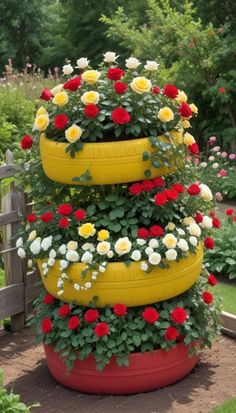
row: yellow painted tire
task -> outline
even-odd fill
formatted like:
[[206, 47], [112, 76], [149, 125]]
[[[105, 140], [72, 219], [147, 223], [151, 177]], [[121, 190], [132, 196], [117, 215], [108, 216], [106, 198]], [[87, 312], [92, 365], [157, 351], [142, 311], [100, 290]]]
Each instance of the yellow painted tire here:
[[[152, 147], [148, 138], [144, 138], [124, 141], [99, 143], [88, 143], [84, 144], [82, 151], [76, 153], [75, 158], [72, 159], [69, 154], [64, 151], [68, 145], [67, 143], [60, 143], [47, 139], [43, 134], [40, 139], [40, 151], [43, 168], [47, 177], [54, 181], [65, 184], [82, 185], [102, 185], [122, 183], [139, 181], [145, 178], [144, 171], [149, 168], [152, 174], [151, 178], [167, 175], [174, 171], [176, 167], [169, 168], [164, 165], [158, 169], [150, 166], [150, 161], [142, 161], [143, 153], [146, 151], [153, 153], [155, 149]], [[73, 181], [73, 178], [78, 177], [83, 174], [88, 169], [92, 179], [85, 182], [79, 182]], [[172, 134], [175, 141], [183, 135], [179, 132], [173, 131]], [[159, 139], [165, 140], [165, 137], [159, 137]]]
[[[42, 265], [45, 260], [38, 260], [38, 264], [44, 285], [47, 291], [55, 297], [67, 302], [73, 301], [80, 305], [88, 306], [94, 297], [97, 296], [97, 307], [112, 306], [118, 303], [122, 303], [130, 307], [150, 304], [156, 302], [170, 299], [188, 290], [195, 282], [199, 276], [202, 268], [203, 250], [200, 246], [196, 255], [191, 254], [177, 262], [171, 262], [168, 269], [161, 269], [157, 268], [148, 273], [143, 272], [140, 268], [140, 262], [132, 264], [127, 268], [123, 262], [109, 263], [105, 273], [99, 273], [96, 281], [92, 281], [92, 287], [86, 291], [76, 291], [73, 286], [70, 280], [83, 284], [86, 282], [80, 277], [81, 272], [84, 268], [84, 264], [80, 263], [72, 264], [67, 271], [69, 279], [64, 281], [64, 294], [57, 297], [57, 283], [59, 275], [59, 261], [51, 268], [46, 276], [42, 276]], [[87, 276], [86, 281], [90, 280]]]

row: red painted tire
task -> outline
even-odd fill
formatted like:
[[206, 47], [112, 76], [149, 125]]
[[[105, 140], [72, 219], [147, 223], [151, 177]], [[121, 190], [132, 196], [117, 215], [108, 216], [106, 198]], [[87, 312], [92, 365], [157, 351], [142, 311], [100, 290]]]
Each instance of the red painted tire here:
[[114, 357], [108, 366], [101, 372], [97, 371], [94, 357], [92, 356], [83, 361], [76, 361], [72, 370], [68, 371], [66, 366], [59, 357], [58, 353], [54, 352], [54, 347], [51, 345], [44, 345], [48, 367], [52, 375], [58, 382], [67, 387], [76, 390], [87, 393], [96, 394], [131, 394], [150, 391], [156, 389], [170, 385], [184, 378], [196, 365], [199, 357], [196, 355], [189, 357], [189, 347], [182, 342], [167, 352], [164, 350], [157, 350], [153, 352], [139, 353], [130, 354], [129, 367], [119, 367], [116, 362]]

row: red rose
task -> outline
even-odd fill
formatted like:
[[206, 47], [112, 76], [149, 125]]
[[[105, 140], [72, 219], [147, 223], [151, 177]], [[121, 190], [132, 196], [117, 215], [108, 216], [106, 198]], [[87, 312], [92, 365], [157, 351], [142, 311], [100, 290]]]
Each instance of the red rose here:
[[43, 301], [44, 304], [49, 304], [53, 303], [54, 299], [54, 297], [52, 295], [48, 294], [44, 296]]
[[161, 177], [156, 177], [158, 178], [154, 178], [152, 181], [155, 187], [161, 188], [165, 186], [165, 180]]
[[176, 328], [176, 327], [171, 326], [167, 328], [165, 333], [164, 337], [166, 341], [170, 340], [175, 341], [179, 335], [179, 333], [177, 329]]
[[114, 89], [117, 94], [121, 94], [125, 93], [128, 87], [128, 85], [126, 83], [122, 82], [116, 82], [114, 85]]
[[58, 210], [57, 208], [57, 212], [61, 215], [65, 216], [70, 215], [73, 209], [71, 205], [72, 204], [66, 203], [64, 204], [59, 205]]
[[208, 279], [208, 283], [212, 286], [213, 286], [217, 285], [218, 281], [217, 280], [213, 274], [209, 274]]
[[136, 183], [132, 184], [129, 188], [129, 190], [130, 194], [134, 195], [138, 195], [142, 192], [143, 188], [141, 184], [139, 183]]
[[178, 192], [179, 193], [184, 193], [185, 190], [184, 186], [179, 183], [174, 183], [176, 184], [173, 184], [172, 188]]
[[110, 68], [108, 71], [106, 76], [111, 80], [112, 80], [116, 81], [121, 79], [121, 78], [125, 73], [126, 72], [121, 69], [117, 67], [118, 68]]
[[192, 184], [188, 187], [187, 191], [190, 196], [194, 196], [198, 195], [201, 191], [200, 187], [198, 187], [200, 186], [196, 184]]
[[71, 91], [75, 91], [80, 87], [81, 83], [81, 77], [75, 77], [71, 79], [64, 84], [63, 88]]
[[99, 317], [99, 312], [95, 309], [90, 309], [86, 311], [84, 315], [84, 318], [87, 323], [91, 323], [96, 322]]
[[204, 244], [207, 249], [213, 249], [214, 247], [214, 240], [210, 237], [206, 237], [204, 241]]
[[230, 216], [234, 214], [234, 210], [230, 208], [226, 210], [225, 213], [227, 216]]
[[29, 149], [31, 148], [33, 144], [33, 140], [31, 136], [29, 135], [25, 135], [22, 139], [20, 143], [22, 149], [24, 150]]
[[210, 214], [210, 217], [214, 218], [215, 216], [215, 212], [214, 211], [210, 211], [209, 216]]
[[62, 114], [57, 114], [59, 115], [56, 115], [53, 122], [55, 127], [55, 128], [60, 129], [64, 129], [68, 122], [68, 117], [66, 115]]
[[105, 336], [109, 334], [109, 328], [106, 322], [101, 322], [99, 323], [95, 326], [94, 331], [95, 335], [99, 337]]
[[190, 145], [189, 144], [188, 149], [192, 154], [197, 155], [199, 152], [199, 148], [197, 143], [194, 143]]
[[146, 307], [143, 312], [142, 315], [143, 319], [148, 323], [152, 324], [156, 322], [159, 318], [159, 314], [155, 308], [150, 307]]
[[189, 118], [192, 114], [192, 111], [190, 107], [187, 103], [183, 102], [179, 108], [178, 111], [181, 116], [185, 118]]
[[167, 198], [165, 193], [163, 192], [160, 193], [155, 195], [154, 200], [155, 200], [155, 204], [158, 206], [162, 206], [166, 204], [167, 202]]
[[147, 192], [151, 191], [154, 187], [154, 183], [150, 180], [145, 180], [143, 181], [142, 182], [142, 187], [145, 192]]
[[218, 89], [221, 94], [224, 94], [226, 91], [225, 87], [221, 87]]
[[212, 294], [208, 291], [206, 291], [202, 293], [202, 297], [204, 302], [209, 305], [210, 304], [212, 303], [214, 298], [213, 294]]
[[160, 88], [156, 85], [154, 85], [152, 91], [153, 94], [159, 94], [160, 92]]
[[116, 304], [114, 307], [113, 312], [114, 310], [114, 314], [120, 317], [124, 316], [125, 314], [126, 316], [127, 311], [127, 307], [123, 304]]
[[78, 210], [77, 209], [74, 213], [74, 215], [77, 220], [82, 220], [86, 218], [86, 211], [85, 211], [82, 209]]
[[40, 217], [40, 220], [45, 223], [50, 223], [52, 221], [53, 217], [53, 213], [51, 212], [47, 212], [43, 213]]
[[34, 223], [37, 219], [37, 218], [36, 214], [32, 213], [32, 214], [27, 215], [27, 221], [30, 223]]
[[50, 332], [52, 329], [52, 322], [50, 318], [49, 317], [45, 317], [45, 319], [44, 317], [41, 323], [41, 329], [42, 333], [46, 334]]
[[172, 99], [175, 99], [177, 96], [179, 91], [178, 90], [174, 85], [168, 84], [164, 86], [163, 94], [164, 94], [168, 97]]
[[221, 227], [221, 223], [219, 219], [216, 217], [214, 217], [212, 221], [213, 226], [216, 228], [220, 228]]
[[182, 324], [186, 321], [187, 317], [187, 313], [185, 309], [181, 307], [177, 307], [173, 309], [173, 310], [170, 314], [171, 319], [177, 324]]
[[148, 230], [145, 228], [140, 228], [137, 230], [137, 234], [138, 238], [147, 239], [149, 236], [150, 235]]
[[167, 200], [172, 201], [177, 200], [178, 198], [178, 192], [176, 190], [172, 189], [166, 189], [164, 192], [166, 196]]
[[48, 88], [45, 88], [42, 92], [40, 96], [40, 99], [47, 101], [49, 101], [53, 96], [53, 95]]
[[73, 330], [77, 329], [80, 324], [80, 320], [78, 316], [76, 315], [71, 317], [70, 317], [68, 321], [68, 328], [69, 330]]
[[68, 218], [66, 217], [62, 217], [59, 221], [58, 226], [63, 229], [67, 228], [70, 224], [70, 222]]
[[58, 310], [58, 315], [62, 317], [64, 317], [70, 314], [71, 310], [70, 311], [70, 306], [67, 304], [63, 304]]
[[87, 118], [91, 118], [91, 119], [96, 117], [100, 112], [98, 107], [94, 104], [89, 104], [85, 106], [84, 110], [84, 114]]
[[195, 220], [197, 223], [201, 223], [203, 221], [203, 217], [201, 213], [197, 212], [195, 216]]
[[117, 124], [125, 124], [129, 122], [130, 120], [130, 116], [128, 112], [123, 108], [118, 108], [114, 109], [111, 115], [112, 117], [113, 122]]
[[150, 229], [150, 236], [157, 237], [161, 237], [164, 233], [164, 232], [163, 228], [157, 225], [153, 225]]
[[236, 215], [231, 218], [233, 219], [231, 220], [236, 221]]

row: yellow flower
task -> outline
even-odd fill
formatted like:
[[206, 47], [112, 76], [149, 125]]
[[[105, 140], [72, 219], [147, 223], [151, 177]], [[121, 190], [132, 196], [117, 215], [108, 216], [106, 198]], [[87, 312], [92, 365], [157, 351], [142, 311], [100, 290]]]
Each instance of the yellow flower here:
[[28, 237], [28, 241], [32, 241], [36, 239], [37, 235], [36, 230], [32, 230], [34, 231], [31, 231]]
[[59, 106], [63, 106], [67, 104], [69, 99], [67, 92], [63, 91], [62, 91], [58, 93], [57, 92], [52, 101], [55, 105]]
[[184, 144], [187, 146], [191, 145], [196, 142], [195, 139], [190, 133], [186, 132], [184, 135]]
[[190, 122], [186, 119], [182, 119], [181, 122], [182, 127], [185, 129], [192, 127], [191, 126]]
[[96, 228], [95, 230], [94, 224], [89, 223], [85, 223], [80, 227], [78, 228], [78, 232], [80, 236], [87, 239], [88, 238], [96, 233]]
[[180, 91], [179, 92], [176, 98], [176, 99], [178, 103], [187, 102], [187, 98], [188, 99], [186, 94], [184, 93], [186, 92]]
[[99, 100], [99, 93], [95, 91], [87, 91], [89, 92], [85, 92], [81, 97], [81, 99], [82, 103], [86, 105], [91, 104], [97, 104]]
[[100, 230], [98, 233], [98, 238], [97, 236], [98, 241], [104, 241], [108, 239], [110, 235], [109, 233], [110, 232], [104, 229]]
[[174, 230], [176, 226], [173, 222], [169, 222], [167, 226], [166, 227], [167, 230], [173, 231]]
[[43, 106], [42, 106], [37, 110], [36, 115], [37, 116], [42, 115], [46, 115], [47, 113], [47, 112]]
[[177, 238], [172, 234], [166, 234], [162, 241], [165, 246], [169, 249], [170, 248], [175, 248], [177, 244]]
[[130, 85], [131, 87], [136, 93], [141, 94], [145, 93], [150, 92], [151, 86], [151, 81], [145, 77], [135, 77]]
[[106, 241], [101, 241], [103, 242], [99, 242], [97, 246], [97, 251], [100, 255], [104, 255], [108, 253], [110, 250], [110, 243]]
[[174, 114], [172, 110], [168, 107], [163, 107], [163, 108], [159, 110], [157, 117], [163, 122], [169, 122], [173, 120], [174, 118]]
[[67, 244], [67, 249], [72, 250], [76, 250], [78, 247], [78, 243], [75, 241], [69, 241]]
[[60, 84], [56, 86], [49, 91], [53, 94], [54, 97], [57, 93], [58, 93], [62, 91], [63, 90], [63, 86], [65, 85], [62, 84]]
[[132, 244], [128, 238], [129, 237], [125, 237], [117, 240], [114, 247], [115, 247], [115, 250], [118, 255], [123, 255], [129, 252], [130, 252]]
[[93, 70], [88, 70], [82, 73], [82, 80], [91, 85], [95, 84], [98, 80], [100, 78], [101, 74], [99, 71]]
[[191, 225], [191, 224], [195, 223], [195, 221], [193, 217], [189, 216], [190, 217], [185, 217], [183, 220], [183, 224], [187, 226]]
[[42, 131], [46, 130], [46, 129], [49, 124], [49, 118], [47, 112], [46, 114], [42, 114], [38, 116], [36, 116], [34, 123], [34, 129], [36, 129], [40, 131]]
[[80, 127], [75, 124], [72, 125], [72, 126], [68, 128], [65, 132], [65, 136], [68, 142], [73, 143], [80, 139], [81, 136], [83, 131]]
[[198, 114], [198, 107], [193, 103], [189, 105], [190, 108], [194, 114]]
[[175, 144], [178, 145], [183, 143], [183, 135], [181, 131], [172, 130], [171, 129], [170, 134]]

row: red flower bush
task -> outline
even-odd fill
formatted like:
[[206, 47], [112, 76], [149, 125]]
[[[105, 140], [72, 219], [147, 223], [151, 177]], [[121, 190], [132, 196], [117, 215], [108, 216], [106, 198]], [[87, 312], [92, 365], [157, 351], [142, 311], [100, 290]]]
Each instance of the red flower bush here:
[[101, 337], [105, 336], [109, 334], [109, 328], [107, 323], [105, 322], [101, 322], [97, 324], [94, 329], [94, 332], [96, 336]]
[[74, 213], [74, 215], [77, 220], [82, 220], [86, 218], [86, 211], [85, 211], [82, 209], [78, 210], [77, 209]]
[[205, 291], [204, 293], [203, 291], [202, 297], [204, 302], [209, 305], [210, 304], [212, 303], [214, 298], [213, 293], [212, 295], [209, 291]]
[[200, 186], [196, 184], [192, 184], [188, 187], [187, 191], [190, 196], [194, 196], [198, 195], [201, 191], [200, 187], [198, 187]]
[[114, 85], [114, 89], [117, 94], [121, 94], [125, 93], [128, 87], [128, 85], [126, 83], [122, 82], [116, 82]]
[[195, 216], [195, 220], [197, 223], [201, 223], [203, 221], [203, 217], [201, 213], [197, 212]]
[[155, 323], [159, 318], [159, 314], [155, 308], [150, 307], [146, 307], [143, 312], [142, 315], [143, 319], [147, 322], [151, 324]]
[[26, 218], [29, 223], [34, 223], [37, 219], [37, 218], [36, 214], [33, 213], [26, 216], [28, 217]]
[[86, 311], [84, 315], [84, 318], [87, 323], [91, 323], [96, 322], [99, 317], [99, 312], [95, 309], [90, 309]]
[[108, 77], [111, 81], [112, 80], [116, 81], [121, 79], [121, 78], [125, 73], [126, 72], [121, 69], [117, 67], [115, 68], [110, 68], [107, 73], [107, 79]]
[[52, 329], [52, 325], [53, 327], [51, 319], [49, 317], [45, 317], [45, 319], [44, 317], [41, 323], [41, 330], [43, 334], [48, 334]]
[[187, 313], [185, 309], [181, 307], [176, 307], [170, 314], [172, 320], [177, 324], [182, 324], [186, 321], [187, 317]]
[[64, 84], [63, 88], [71, 91], [76, 91], [81, 85], [81, 77], [75, 77], [71, 79]]
[[112, 121], [116, 124], [124, 124], [129, 123], [130, 119], [130, 116], [128, 112], [123, 108], [118, 108], [114, 109], [111, 115], [112, 119]]
[[188, 150], [194, 155], [197, 155], [199, 152], [199, 148], [197, 143], [194, 143], [188, 146]]
[[174, 189], [166, 189], [164, 192], [165, 195], [168, 201], [173, 201], [178, 199], [178, 192]]
[[152, 181], [155, 187], [161, 188], [165, 186], [165, 180], [161, 177], [156, 177], [158, 178], [154, 178]]
[[45, 88], [42, 92], [40, 96], [40, 99], [47, 101], [51, 100], [53, 97], [53, 95], [48, 88]]
[[94, 104], [88, 104], [90, 105], [86, 105], [84, 109], [84, 115], [88, 118], [95, 118], [100, 112], [98, 107]]
[[68, 218], [66, 217], [62, 217], [59, 221], [58, 226], [63, 229], [67, 228], [70, 224], [70, 222]]
[[62, 129], [65, 128], [68, 122], [68, 117], [64, 114], [60, 114], [56, 115], [53, 122], [54, 126], [58, 129]]
[[120, 317], [124, 316], [127, 312], [127, 307], [123, 304], [116, 304], [114, 307], [113, 312], [114, 310], [114, 314]]
[[72, 206], [70, 205], [72, 204], [67, 203], [59, 205], [58, 210], [57, 208], [57, 212], [61, 215], [66, 216], [70, 215], [73, 210]]
[[206, 237], [204, 241], [204, 244], [207, 249], [213, 249], [214, 247], [214, 240], [210, 237]]
[[176, 183], [172, 185], [173, 189], [179, 193], [184, 193], [185, 191], [185, 190], [184, 186], [179, 183]]
[[137, 231], [137, 236], [140, 238], [144, 239], [148, 239], [150, 234], [149, 235], [149, 231], [145, 228], [139, 228]]
[[31, 136], [29, 135], [25, 135], [22, 139], [20, 143], [22, 149], [25, 150], [29, 149], [31, 148], [33, 144], [33, 140]]
[[50, 223], [52, 221], [53, 217], [53, 213], [51, 212], [47, 212], [43, 213], [40, 217], [40, 220], [45, 223]]
[[155, 186], [153, 182], [154, 181], [149, 180], [145, 180], [141, 182], [143, 183], [141, 184], [144, 191], [148, 192], [152, 190]]
[[43, 299], [43, 303], [47, 305], [53, 303], [55, 299], [52, 295], [48, 294], [46, 294]]
[[230, 216], [234, 214], [234, 210], [230, 208], [226, 210], [225, 213], [227, 216]]
[[221, 227], [221, 223], [219, 219], [216, 217], [214, 217], [212, 221], [212, 223], [214, 227], [219, 229]]
[[156, 205], [158, 206], [162, 206], [166, 204], [167, 202], [167, 198], [165, 193], [163, 192], [160, 193], [155, 195], [154, 200]]
[[143, 190], [143, 188], [141, 184], [139, 183], [135, 183], [133, 184], [129, 187], [129, 191], [131, 194], [132, 195], [139, 195]]
[[181, 116], [185, 118], [189, 118], [192, 114], [192, 111], [190, 107], [187, 103], [183, 102], [179, 108], [178, 111]]
[[164, 336], [164, 339], [167, 341], [172, 340], [170, 341], [175, 341], [179, 335], [179, 333], [175, 326], [171, 326], [167, 328]]
[[165, 85], [165, 86], [163, 90], [163, 94], [172, 99], [175, 99], [176, 98], [178, 94], [178, 90], [174, 85], [169, 84]]
[[219, 93], [224, 94], [226, 91], [225, 87], [221, 87], [217, 90], [219, 90]]
[[76, 315], [71, 317], [70, 317], [68, 321], [68, 329], [71, 330], [76, 330], [80, 324], [80, 320], [78, 316]]
[[163, 228], [157, 225], [153, 225], [150, 229], [150, 236], [157, 237], [161, 237], [164, 233], [164, 232]]
[[153, 94], [159, 94], [160, 92], [160, 88], [156, 85], [154, 85], [152, 91]]
[[218, 281], [217, 280], [213, 274], [209, 274], [208, 279], [208, 283], [212, 286], [213, 286], [217, 285]]
[[62, 317], [68, 316], [70, 313], [71, 312], [70, 307], [68, 304], [63, 304], [58, 310], [58, 315]]

